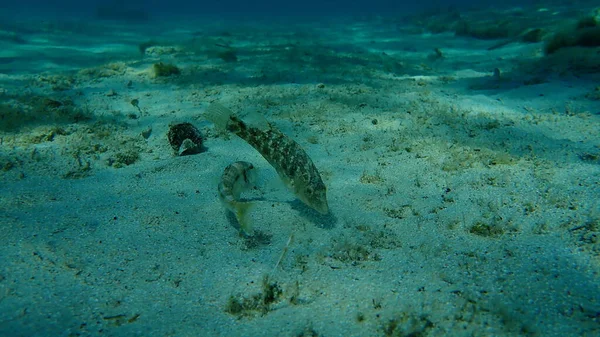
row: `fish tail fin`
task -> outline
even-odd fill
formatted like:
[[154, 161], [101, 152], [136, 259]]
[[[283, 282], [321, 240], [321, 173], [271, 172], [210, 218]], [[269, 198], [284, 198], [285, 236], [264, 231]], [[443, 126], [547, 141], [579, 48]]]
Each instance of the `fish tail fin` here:
[[251, 202], [237, 202], [235, 205], [235, 215], [240, 227], [241, 232], [245, 235], [250, 236], [253, 234], [253, 230], [252, 225], [248, 218], [248, 214], [253, 205]]
[[218, 129], [224, 131], [228, 129], [228, 125], [232, 119], [233, 116], [235, 116], [234, 112], [218, 103], [213, 103], [207, 108], [205, 116], [208, 120], [215, 124]]

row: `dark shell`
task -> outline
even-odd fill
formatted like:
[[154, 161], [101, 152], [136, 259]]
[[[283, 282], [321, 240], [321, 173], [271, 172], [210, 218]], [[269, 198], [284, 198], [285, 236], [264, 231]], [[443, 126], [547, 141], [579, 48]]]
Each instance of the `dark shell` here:
[[176, 155], [182, 156], [187, 155], [196, 154], [202, 152], [203, 148], [202, 144], [203, 140], [201, 133], [196, 127], [189, 123], [171, 124], [168, 133], [168, 140]]

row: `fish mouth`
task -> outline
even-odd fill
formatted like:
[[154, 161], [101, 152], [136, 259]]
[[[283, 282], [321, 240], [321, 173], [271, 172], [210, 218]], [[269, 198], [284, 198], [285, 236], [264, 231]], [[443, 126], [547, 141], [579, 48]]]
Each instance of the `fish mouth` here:
[[327, 201], [316, 200], [312, 199], [311, 200], [307, 200], [304, 198], [299, 198], [305, 205], [323, 215], [327, 214], [329, 213], [329, 209]]
[[307, 206], [311, 208], [324, 215], [329, 213], [329, 209], [327, 200], [324, 196], [322, 197], [317, 197], [313, 195], [308, 195], [302, 191], [299, 192], [301, 193], [297, 193], [297, 197]]
[[315, 204], [311, 205], [313, 208], [314, 209], [321, 214], [325, 215], [329, 213], [328, 203], [319, 203], [319, 204]]

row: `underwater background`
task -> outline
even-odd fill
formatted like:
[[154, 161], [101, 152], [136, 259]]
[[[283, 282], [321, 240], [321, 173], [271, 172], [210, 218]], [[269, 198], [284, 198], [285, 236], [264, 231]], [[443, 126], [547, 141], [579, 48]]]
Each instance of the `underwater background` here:
[[70, 14], [74, 13], [87, 14], [93, 13], [100, 7], [109, 7], [131, 10], [140, 10], [157, 17], [166, 14], [200, 16], [208, 14], [225, 16], [238, 15], [279, 15], [283, 14], [294, 15], [301, 14], [335, 16], [341, 14], [388, 14], [392, 11], [400, 12], [421, 9], [432, 9], [452, 6], [469, 7], [484, 7], [498, 5], [526, 5], [542, 2], [533, 0], [525, 1], [508, 0], [503, 2], [488, 0], [481, 1], [465, 0], [455, 0], [451, 1], [437, 0], [429, 0], [417, 2], [390, 0], [356, 1], [331, 0], [315, 1], [278, 1], [274, 0], [248, 1], [225, 0], [221, 1], [151, 0], [110, 1], [94, 0], [85, 2], [73, 0], [63, 0], [50, 2], [39, 0], [29, 0], [11, 4], [7, 3], [2, 6], [8, 9], [16, 9], [28, 12], [53, 13], [57, 14], [62, 13]]
[[0, 2], [0, 336], [600, 336], [600, 5], [597, 1], [302, 1], [38, 1]]

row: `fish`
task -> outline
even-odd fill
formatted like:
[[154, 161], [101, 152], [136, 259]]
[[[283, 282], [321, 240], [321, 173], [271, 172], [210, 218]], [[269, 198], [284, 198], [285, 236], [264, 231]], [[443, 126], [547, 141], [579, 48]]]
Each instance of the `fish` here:
[[252, 235], [253, 232], [252, 227], [247, 215], [250, 209], [254, 205], [250, 202], [240, 200], [241, 193], [247, 190], [255, 187], [256, 177], [256, 170], [253, 164], [245, 161], [237, 161], [228, 165], [224, 170], [219, 183], [218, 188], [219, 199], [224, 206], [235, 215], [241, 230], [245, 235]]
[[326, 193], [327, 189], [316, 166], [303, 148], [295, 141], [284, 134], [259, 114], [249, 115], [242, 117], [220, 104], [215, 102], [207, 108], [205, 116], [210, 121], [219, 129], [235, 134], [257, 150], [277, 172], [280, 178], [299, 200], [309, 207], [322, 214], [328, 214], [329, 210]]

